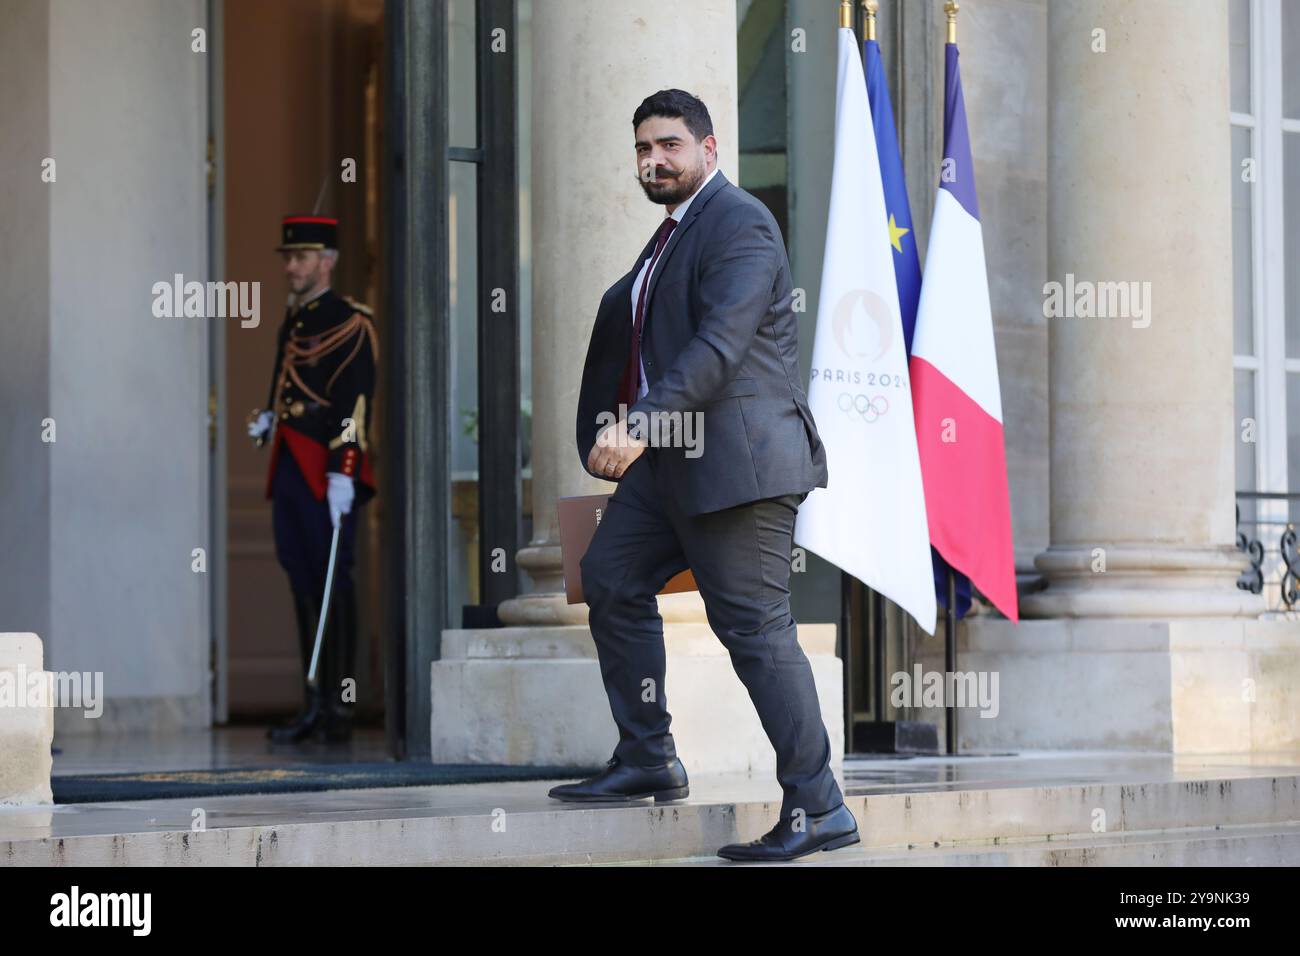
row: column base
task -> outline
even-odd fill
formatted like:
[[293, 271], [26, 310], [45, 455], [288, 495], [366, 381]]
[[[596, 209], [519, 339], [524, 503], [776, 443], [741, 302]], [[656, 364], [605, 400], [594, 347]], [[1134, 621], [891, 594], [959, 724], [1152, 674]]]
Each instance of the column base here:
[[43, 671], [43, 647], [38, 635], [30, 633], [0, 633], [0, 681], [7, 685], [3, 688], [4, 700], [0, 705], [0, 805], [52, 805], [51, 777], [52, 765], [51, 749], [54, 721], [54, 701], [47, 698], [41, 705], [32, 705], [27, 698], [28, 689], [39, 682], [48, 690], [52, 687], [50, 675]]
[[1020, 598], [1021, 618], [1206, 618], [1257, 617], [1266, 610], [1264, 598], [1236, 587], [1236, 580], [1250, 564], [1247, 555], [1231, 547], [1199, 549], [1099, 545], [1095, 547], [1053, 546], [1035, 558], [1035, 566], [1048, 580], [1045, 588]]
[[[1023, 621], [1018, 625], [1004, 619], [971, 618], [958, 629], [957, 671], [986, 678], [987, 704], [958, 707], [958, 748], [962, 753], [1030, 749], [1073, 749], [1170, 752], [1178, 754], [1247, 754], [1296, 750], [1300, 745], [1300, 714], [1296, 688], [1300, 686], [1300, 625], [1292, 621], [1247, 620], [1239, 618], [1161, 621], [1145, 619]], [[917, 659], [923, 673], [943, 672], [943, 643], [925, 643]], [[928, 705], [908, 710], [909, 717], [943, 724], [943, 709]]]
[[[618, 741], [589, 628], [582, 626], [443, 631], [441, 659], [432, 663], [431, 757], [435, 762], [534, 765], [602, 766]], [[677, 751], [689, 773], [746, 772], [771, 773], [775, 768], [775, 755], [742, 682], [736, 675], [724, 647], [706, 624], [665, 622], [667, 668], [665, 692]], [[843, 760], [842, 663], [835, 655], [835, 624], [798, 625], [799, 640], [811, 664], [835, 764]]]

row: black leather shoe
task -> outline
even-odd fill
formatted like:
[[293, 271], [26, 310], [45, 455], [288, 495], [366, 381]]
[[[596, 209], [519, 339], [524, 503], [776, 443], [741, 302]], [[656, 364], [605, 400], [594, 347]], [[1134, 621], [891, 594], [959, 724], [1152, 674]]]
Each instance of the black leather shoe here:
[[653, 797], [656, 803], [685, 798], [689, 793], [688, 778], [680, 759], [675, 757], [665, 765], [641, 767], [625, 763], [616, 756], [610, 758], [605, 769], [600, 773], [579, 783], [560, 785], [552, 788], [547, 795], [558, 800], [577, 802], [626, 802]]
[[323, 720], [315, 729], [314, 734], [327, 743], [344, 743], [351, 740], [353, 728], [353, 720], [350, 713], [342, 713], [334, 711], [327, 711]]
[[724, 845], [716, 852], [723, 858], [735, 861], [788, 861], [822, 850], [831, 850], [860, 842], [856, 818], [842, 802], [838, 807], [820, 814], [805, 816], [803, 832], [793, 830], [792, 818], [784, 818], [765, 835], [753, 842]]
[[308, 684], [304, 686], [305, 706], [301, 713], [287, 725], [269, 728], [268, 737], [273, 743], [282, 744], [300, 742], [318, 733], [327, 715], [326, 709], [321, 690]]

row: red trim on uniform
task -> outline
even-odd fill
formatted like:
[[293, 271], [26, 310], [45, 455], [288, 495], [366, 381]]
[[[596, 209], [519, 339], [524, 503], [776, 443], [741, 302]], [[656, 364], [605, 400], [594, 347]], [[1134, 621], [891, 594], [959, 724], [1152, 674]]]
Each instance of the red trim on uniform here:
[[290, 224], [307, 223], [337, 225], [339, 221], [335, 218], [312, 216], [293, 216], [284, 218], [283, 224]]
[[[325, 499], [328, 482], [327, 471], [328, 451], [325, 446], [284, 424], [278, 424], [272, 450], [266, 486], [266, 499], [272, 498], [272, 486], [281, 442], [287, 445], [315, 498], [320, 502]], [[355, 448], [347, 448], [345, 452], [345, 473], [366, 485], [373, 491], [376, 487], [369, 456], [361, 453], [360, 474], [356, 474], [355, 460], [358, 454]]]
[[315, 498], [320, 501], [324, 500], [328, 481], [326, 475], [326, 448], [307, 436], [281, 423], [276, 431], [276, 439], [271, 458], [267, 486], [267, 497], [271, 498], [271, 489], [281, 442], [287, 446], [305, 479]]

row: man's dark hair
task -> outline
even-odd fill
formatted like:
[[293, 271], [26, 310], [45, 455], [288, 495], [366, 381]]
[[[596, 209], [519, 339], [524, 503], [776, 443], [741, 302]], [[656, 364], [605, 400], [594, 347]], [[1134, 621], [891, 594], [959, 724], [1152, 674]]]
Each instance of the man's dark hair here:
[[696, 97], [680, 89], [659, 90], [645, 99], [634, 112], [632, 123], [634, 131], [646, 119], [652, 116], [660, 116], [668, 118], [682, 118], [686, 126], [697, 141], [701, 141], [714, 133], [710, 115], [704, 103]]

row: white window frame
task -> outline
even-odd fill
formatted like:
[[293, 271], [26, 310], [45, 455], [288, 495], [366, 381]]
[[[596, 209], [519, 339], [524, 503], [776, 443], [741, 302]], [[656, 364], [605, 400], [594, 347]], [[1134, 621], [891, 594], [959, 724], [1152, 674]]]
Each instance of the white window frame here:
[[[1255, 451], [1256, 488], [1268, 492], [1289, 491], [1286, 387], [1288, 373], [1300, 373], [1300, 358], [1286, 358], [1284, 254], [1283, 135], [1287, 132], [1300, 133], [1300, 120], [1282, 119], [1282, 53], [1281, 0], [1250, 0], [1250, 113], [1230, 112], [1231, 126], [1251, 130], [1250, 155], [1254, 158], [1257, 177], [1251, 189], [1252, 297], [1253, 355], [1234, 354], [1234, 369], [1254, 371], [1254, 403], [1257, 429]], [[1275, 508], [1261, 503], [1260, 516], [1286, 516], [1285, 505]]]

